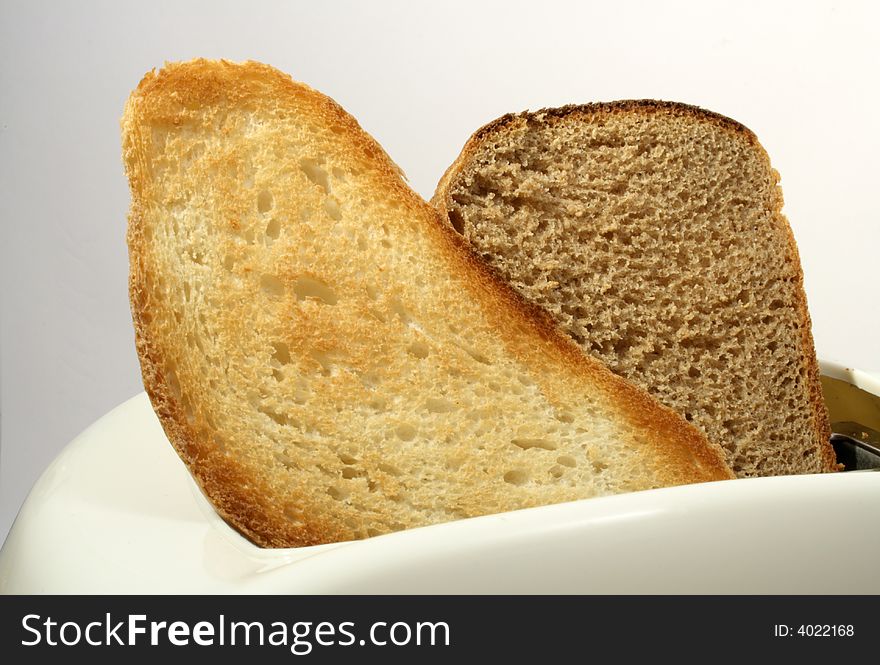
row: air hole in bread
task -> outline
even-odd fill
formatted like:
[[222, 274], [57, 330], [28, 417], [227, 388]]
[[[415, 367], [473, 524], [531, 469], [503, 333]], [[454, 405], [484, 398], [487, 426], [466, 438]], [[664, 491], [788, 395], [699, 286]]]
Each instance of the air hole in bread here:
[[273, 455], [274, 459], [287, 469], [292, 470], [299, 468], [297, 464], [294, 461], [294, 460], [284, 453], [279, 452], [275, 452]]
[[281, 297], [284, 293], [284, 284], [281, 279], [273, 275], [265, 274], [260, 277], [260, 285], [262, 290], [268, 295], [274, 297]]
[[181, 400], [184, 412], [185, 417], [188, 423], [191, 424], [195, 421], [195, 417], [192, 405], [190, 400], [187, 396], [183, 396]]
[[591, 465], [595, 473], [599, 474], [605, 471], [608, 467], [608, 463], [602, 460], [591, 460]]
[[332, 353], [317, 350], [313, 350], [308, 355], [316, 361], [321, 366], [321, 373], [325, 376], [329, 376], [334, 373], [335, 363]]
[[330, 286], [323, 282], [314, 278], [306, 276], [299, 276], [294, 283], [293, 288], [294, 292], [299, 300], [311, 298], [316, 299], [328, 305], [336, 305], [338, 301], [338, 297], [336, 293]]
[[375, 286], [371, 285], [366, 285], [365, 290], [368, 296], [372, 300], [377, 300], [380, 292]]
[[275, 203], [271, 191], [267, 190], [261, 190], [257, 197], [257, 206], [258, 212], [264, 214], [270, 211]]
[[289, 426], [291, 422], [288, 416], [266, 407], [262, 406], [257, 409], [280, 426]]
[[300, 160], [300, 167], [302, 171], [309, 180], [316, 185], [320, 186], [326, 193], [330, 193], [330, 185], [327, 171], [321, 166], [318, 160], [308, 158]]
[[563, 466], [574, 468], [578, 465], [574, 457], [567, 455], [562, 455], [557, 458], [557, 463]]
[[624, 356], [634, 344], [634, 340], [629, 337], [624, 337], [616, 340], [612, 343], [613, 352], [618, 356]]
[[327, 493], [335, 500], [339, 501], [343, 501], [349, 497], [350, 493], [348, 489], [333, 485], [327, 488]]
[[625, 193], [626, 189], [626, 181], [619, 181], [612, 184], [608, 191], [614, 195], [619, 195]]
[[393, 476], [399, 476], [403, 473], [396, 467], [390, 464], [386, 463], [380, 463], [378, 466], [379, 470]]
[[410, 313], [406, 307], [402, 303], [399, 299], [395, 298], [390, 301], [390, 306], [393, 312], [397, 315], [401, 322], [408, 324], [413, 321]]
[[353, 457], [353, 456], [346, 453], [339, 453], [338, 455], [340, 460], [344, 464], [349, 465], [353, 465], [358, 462], [357, 458]]
[[455, 405], [449, 400], [441, 398], [429, 398], [426, 400], [425, 407], [429, 413], [444, 413], [453, 411], [455, 409]]
[[347, 466], [341, 470], [341, 474], [343, 478], [349, 480], [361, 477], [365, 475], [363, 471], [352, 466]]
[[447, 457], [444, 464], [445, 468], [452, 471], [458, 471], [464, 463], [464, 459], [462, 455], [452, 455]]
[[293, 527], [299, 528], [305, 526], [305, 515], [303, 509], [298, 504], [288, 503], [283, 506], [283, 514]]
[[272, 346], [273, 348], [272, 359], [283, 365], [287, 365], [291, 362], [291, 358], [288, 345], [283, 342], [275, 342]]
[[556, 450], [558, 446], [553, 442], [538, 438], [517, 438], [510, 441], [513, 445], [522, 449], [525, 450], [536, 448], [551, 451]]
[[555, 419], [563, 423], [570, 424], [574, 422], [574, 417], [570, 413], [566, 412], [560, 412], [555, 415]]
[[456, 210], [450, 210], [448, 214], [449, 221], [454, 230], [461, 235], [464, 235], [464, 221], [462, 215]]
[[230, 254], [225, 256], [223, 262], [223, 266], [225, 270], [232, 272], [234, 268], [235, 264], [235, 258]]
[[701, 372], [697, 367], [691, 366], [688, 371], [688, 376], [692, 378], [698, 378], [701, 376]]
[[507, 483], [518, 486], [524, 485], [529, 479], [529, 475], [526, 471], [517, 469], [506, 472], [503, 477], [503, 480]]
[[342, 213], [338, 203], [334, 198], [328, 197], [324, 202], [324, 208], [328, 215], [334, 220], [338, 221], [342, 219]]
[[[460, 344], [460, 348], [466, 352], [472, 359], [481, 364], [491, 365], [491, 361], [485, 355], [478, 351], [463, 344]], [[516, 390], [515, 386], [513, 390]]]
[[377, 372], [373, 371], [367, 371], [360, 374], [360, 379], [363, 386], [369, 389], [376, 387], [380, 383], [380, 378]]
[[413, 425], [408, 423], [404, 423], [395, 428], [395, 433], [398, 438], [403, 441], [409, 441], [415, 438], [417, 431]]
[[565, 469], [561, 466], [557, 464], [550, 468], [549, 473], [555, 478], [560, 478], [565, 474]]
[[165, 371], [165, 376], [166, 384], [175, 398], [179, 400], [181, 396], [181, 389], [174, 365], [167, 365]]
[[429, 348], [426, 343], [420, 341], [416, 341], [409, 345], [407, 349], [408, 353], [415, 357], [419, 359], [425, 359], [429, 354]]
[[280, 235], [280, 227], [281, 229], [280, 221], [276, 218], [272, 218], [268, 223], [265, 230], [265, 233], [268, 238], [272, 240], [277, 239]]

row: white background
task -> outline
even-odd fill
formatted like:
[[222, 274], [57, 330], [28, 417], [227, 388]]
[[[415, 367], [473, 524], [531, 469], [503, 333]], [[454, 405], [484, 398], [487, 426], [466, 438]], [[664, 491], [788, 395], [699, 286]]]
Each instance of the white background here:
[[572, 103], [630, 98], [660, 98], [697, 104], [736, 118], [756, 132], [781, 174], [787, 213], [799, 244], [819, 356], [862, 368], [880, 370], [878, 277], [880, 120], [880, 2], [625, 2], [358, 2], [11, 2], [0, 0], [0, 305], [0, 542], [36, 476], [71, 438], [106, 411], [141, 390], [126, 293], [127, 259], [124, 237], [128, 192], [120, 161], [118, 122], [125, 98], [146, 71], [166, 61], [199, 56], [268, 62], [335, 98], [375, 136], [408, 175], [415, 190], [427, 197], [472, 130], [506, 112]]

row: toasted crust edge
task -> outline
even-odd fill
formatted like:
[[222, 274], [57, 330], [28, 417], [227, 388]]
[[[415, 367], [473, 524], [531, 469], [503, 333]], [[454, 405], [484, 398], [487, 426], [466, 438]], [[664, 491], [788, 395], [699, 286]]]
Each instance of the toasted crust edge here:
[[[449, 218], [450, 207], [449, 202], [451, 185], [465, 166], [490, 137], [506, 130], [512, 123], [520, 121], [555, 121], [576, 115], [639, 113], [663, 113], [679, 116], [689, 116], [701, 121], [709, 122], [744, 139], [759, 152], [768, 172], [776, 178], [774, 185], [778, 187], [779, 173], [772, 167], [769, 156], [754, 133], [744, 125], [724, 115], [685, 103], [647, 99], [589, 103], [506, 114], [486, 124], [474, 132], [466, 142], [458, 156], [446, 170], [439, 181], [430, 202], [439, 211], [447, 226], [456, 233]], [[808, 374], [807, 393], [813, 411], [814, 431], [819, 443], [821, 462], [827, 473], [842, 470], [830, 443], [831, 429], [819, 378], [819, 370], [804, 286], [804, 277], [796, 240], [790, 224], [782, 211], [783, 199], [780, 191], [778, 206], [774, 210], [774, 220], [784, 228], [796, 275], [796, 305], [801, 321], [802, 362]]]
[[[399, 168], [372, 137], [333, 100], [269, 66], [250, 61], [243, 63], [199, 59], [187, 62], [166, 64], [163, 69], [147, 73], [127, 102], [122, 120], [124, 161], [132, 195], [127, 236], [130, 256], [129, 292], [144, 385], [167, 436], [204, 493], [229, 525], [262, 547], [297, 547], [345, 540], [342, 531], [310, 514], [304, 532], [294, 531], [286, 521], [274, 517], [265, 504], [266, 493], [241, 490], [244, 484], [254, 482], [233, 460], [212, 454], [188, 425], [161, 369], [161, 354], [145, 323], [139, 278], [145, 253], [142, 231], [145, 194], [140, 153], [132, 143], [142, 120], [148, 96], [169, 87], [171, 74], [196, 74], [192, 82], [194, 93], [210, 95], [199, 80], [198, 74], [222, 68], [244, 70], [272, 85], [277, 94], [309, 95], [318, 107], [342, 122], [354, 147], [372, 157], [389, 196], [399, 196], [412, 212], [434, 220], [425, 229], [448, 244], [456, 261], [472, 273], [473, 279], [503, 302], [510, 316], [515, 316], [532, 327], [588, 381], [594, 381], [619, 398], [619, 405], [631, 421], [649, 431], [651, 445], [666, 450], [686, 468], [698, 460], [700, 473], [690, 474], [690, 480], [710, 481], [734, 478], [719, 445], [709, 442], [702, 433], [678, 415], [586, 354], [566, 335], [559, 330], [547, 312], [523, 298], [473, 252], [468, 243], [446, 223], [445, 219], [403, 182]], [[673, 447], [666, 442], [671, 440], [679, 443]]]

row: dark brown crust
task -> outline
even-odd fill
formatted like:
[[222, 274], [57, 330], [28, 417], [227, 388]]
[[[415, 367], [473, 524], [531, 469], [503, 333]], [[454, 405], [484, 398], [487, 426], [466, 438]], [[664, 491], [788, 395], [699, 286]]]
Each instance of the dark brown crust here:
[[800, 328], [802, 351], [801, 357], [807, 371], [809, 400], [813, 408], [814, 428], [819, 443], [819, 451], [822, 457], [822, 464], [826, 471], [831, 472], [843, 470], [843, 465], [838, 463], [834, 450], [830, 443], [831, 431], [829, 417], [821, 387], [819, 367], [813, 339], [811, 318], [808, 310], [804, 285], [804, 277], [798, 249], [792, 229], [781, 211], [781, 200], [780, 207], [776, 211], [777, 216], [785, 226], [792, 260], [797, 272], [796, 281], [798, 302], [796, 304], [801, 320]]
[[[465, 166], [490, 137], [504, 131], [514, 122], [554, 121], [578, 115], [585, 116], [604, 114], [645, 113], [661, 113], [674, 116], [689, 117], [714, 124], [746, 140], [761, 156], [768, 171], [775, 174], [767, 154], [754, 133], [742, 124], [728, 117], [696, 106], [676, 102], [642, 99], [572, 105], [504, 115], [478, 129], [468, 140], [457, 158], [447, 169], [439, 181], [431, 202], [440, 212], [449, 230], [460, 237], [449, 219], [451, 185]], [[819, 379], [819, 369], [811, 329], [811, 323], [803, 281], [803, 274], [796, 242], [792, 229], [782, 212], [782, 199], [780, 195], [778, 207], [774, 211], [774, 217], [785, 230], [792, 261], [796, 270], [796, 308], [799, 313], [802, 350], [801, 358], [808, 375], [808, 398], [813, 408], [814, 428], [823, 465], [827, 472], [841, 470], [830, 442], [831, 429]]]
[[622, 114], [635, 112], [646, 113], [659, 113], [675, 116], [689, 116], [713, 123], [744, 138], [761, 151], [769, 164], [769, 158], [753, 132], [742, 124], [726, 116], [696, 106], [683, 103], [648, 99], [639, 100], [621, 100], [609, 102], [597, 102], [577, 105], [571, 104], [556, 108], [544, 108], [537, 111], [525, 111], [518, 113], [508, 113], [484, 125], [475, 131], [465, 144], [456, 160], [448, 167], [439, 181], [430, 203], [439, 209], [445, 218], [449, 217], [446, 200], [451, 182], [487, 138], [504, 130], [511, 124], [520, 121], [531, 121], [558, 120], [577, 115]]
[[148, 169], [138, 136], [152, 118], [170, 118], [163, 105], [168, 95], [179, 93], [206, 104], [218, 96], [217, 78], [225, 82], [224, 95], [252, 95], [244, 84], [236, 88], [236, 79], [245, 69], [249, 77], [260, 79], [277, 98], [305, 99], [323, 117], [330, 117], [347, 131], [351, 147], [377, 168], [377, 178], [387, 194], [399, 197], [411, 213], [425, 219], [425, 231], [437, 240], [439, 249], [447, 254], [451, 268], [469, 274], [476, 294], [484, 295], [488, 308], [501, 320], [514, 320], [533, 330], [547, 345], [548, 361], [555, 354], [573, 371], [611, 395], [633, 424], [649, 433], [651, 442], [675, 463], [676, 483], [734, 478], [719, 446], [710, 444], [696, 428], [640, 390], [616, 376], [584, 353], [570, 338], [559, 332], [547, 313], [522, 298], [473, 253], [467, 242], [445, 223], [445, 219], [406, 186], [397, 167], [374, 140], [332, 100], [266, 65], [251, 62], [240, 64], [199, 60], [147, 74], [127, 103], [123, 121], [123, 152], [132, 198], [128, 232], [131, 306], [144, 384], [169, 439], [219, 513], [231, 525], [259, 545], [270, 547], [290, 547], [337, 541], [345, 538], [345, 531], [310, 514], [305, 528], [295, 529], [268, 502], [269, 493], [257, 485], [234, 460], [217, 452], [189, 425], [161, 369], [162, 355], [159, 345], [150, 335], [144, 277], [143, 207], [145, 203]]
[[571, 104], [556, 108], [545, 108], [532, 112], [528, 111], [516, 114], [506, 114], [483, 126], [474, 133], [470, 140], [478, 141], [493, 133], [502, 129], [511, 122], [519, 118], [549, 120], [566, 118], [573, 115], [615, 114], [635, 112], [653, 112], [676, 116], [689, 116], [702, 118], [728, 130], [741, 134], [754, 144], [758, 144], [757, 138], [752, 131], [740, 123], [726, 116], [692, 105], [676, 102], [648, 99], [639, 100], [622, 100], [607, 102], [597, 102], [577, 105]]

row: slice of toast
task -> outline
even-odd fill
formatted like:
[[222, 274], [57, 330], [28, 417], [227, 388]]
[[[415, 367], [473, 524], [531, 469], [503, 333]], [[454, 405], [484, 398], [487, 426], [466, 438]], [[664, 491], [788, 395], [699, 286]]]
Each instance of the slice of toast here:
[[585, 350], [680, 413], [726, 449], [728, 463], [740, 477], [829, 471], [837, 469], [826, 410], [822, 399], [799, 258], [793, 235], [781, 211], [783, 203], [777, 175], [752, 131], [725, 117], [687, 105], [646, 100], [575, 106], [504, 116], [476, 132], [439, 184], [433, 201], [452, 225], [524, 298], [543, 307]]
[[480, 262], [434, 210], [405, 185], [397, 168], [371, 137], [332, 100], [265, 65], [196, 60], [148, 74], [128, 100], [122, 122], [124, 159], [132, 194], [129, 229], [131, 303], [145, 387], [170, 440], [220, 514], [244, 534], [263, 546], [297, 546], [353, 539], [454, 519], [625, 491], [733, 477], [720, 450], [683, 419], [587, 357], [536, 308], [529, 307]]

